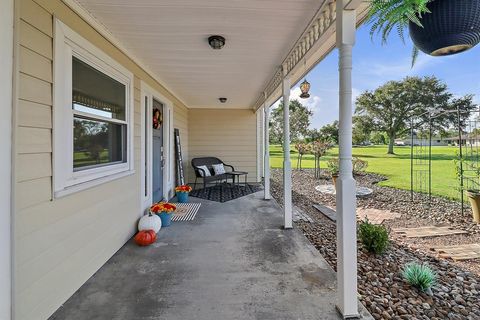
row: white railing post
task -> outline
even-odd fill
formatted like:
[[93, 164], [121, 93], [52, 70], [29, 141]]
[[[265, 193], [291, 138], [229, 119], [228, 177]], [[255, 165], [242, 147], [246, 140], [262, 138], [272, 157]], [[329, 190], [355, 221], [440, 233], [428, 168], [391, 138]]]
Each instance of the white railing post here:
[[284, 191], [284, 228], [289, 229], [293, 227], [292, 214], [292, 181], [291, 172], [290, 149], [290, 133], [289, 112], [290, 80], [286, 73], [287, 68], [283, 66], [283, 98], [284, 114], [283, 112], [284, 120], [284, 141], [283, 145], [284, 153], [283, 171]]
[[269, 140], [269, 107], [265, 101], [264, 104], [264, 200], [271, 200], [270, 185], [270, 171]]
[[0, 319], [12, 319], [12, 257], [13, 253], [12, 246], [12, 217], [11, 213], [12, 193], [11, 187], [12, 183], [12, 131], [13, 87], [14, 25], [14, 0], [2, 1], [2, 10], [0, 10], [0, 47], [0, 84], [0, 108], [1, 112], [0, 123], [0, 144], [2, 147], [2, 152], [0, 155], [0, 284]]
[[339, 51], [339, 147], [340, 169], [337, 185], [336, 207], [338, 215], [337, 220], [337, 281], [338, 285], [337, 292], [338, 298], [337, 307], [344, 318], [353, 318], [358, 317], [357, 280], [357, 252], [356, 229], [356, 184], [352, 172], [352, 49], [355, 42], [356, 22], [356, 15], [354, 10], [344, 10], [347, 0], [338, 0], [336, 13], [337, 47]]

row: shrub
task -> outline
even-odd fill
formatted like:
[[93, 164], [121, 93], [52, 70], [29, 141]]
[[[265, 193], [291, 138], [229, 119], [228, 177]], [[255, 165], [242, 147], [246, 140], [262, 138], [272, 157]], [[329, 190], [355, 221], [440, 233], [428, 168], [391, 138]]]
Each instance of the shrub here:
[[329, 172], [333, 175], [338, 174], [339, 172], [339, 159], [337, 158], [332, 158], [334, 159], [329, 159], [327, 162], [327, 167]]
[[384, 252], [387, 248], [389, 244], [388, 232], [385, 226], [381, 225], [377, 225], [371, 224], [367, 219], [359, 225], [359, 237], [363, 245], [368, 251], [376, 254], [380, 254]]
[[355, 157], [354, 157], [352, 161], [353, 167], [353, 173], [356, 174], [357, 174], [364, 171], [368, 166], [368, 162], [359, 158]]
[[436, 281], [436, 274], [428, 265], [424, 264], [420, 264], [413, 262], [405, 265], [402, 274], [406, 281], [411, 285], [423, 291], [426, 291], [430, 289]]

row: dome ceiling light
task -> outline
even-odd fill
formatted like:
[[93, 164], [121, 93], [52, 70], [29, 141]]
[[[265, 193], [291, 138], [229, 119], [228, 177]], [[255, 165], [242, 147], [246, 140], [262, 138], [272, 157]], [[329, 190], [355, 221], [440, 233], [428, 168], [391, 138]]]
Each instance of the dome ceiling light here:
[[225, 43], [225, 38], [219, 35], [213, 35], [208, 38], [208, 42], [212, 49], [217, 50], [221, 49], [224, 47]]

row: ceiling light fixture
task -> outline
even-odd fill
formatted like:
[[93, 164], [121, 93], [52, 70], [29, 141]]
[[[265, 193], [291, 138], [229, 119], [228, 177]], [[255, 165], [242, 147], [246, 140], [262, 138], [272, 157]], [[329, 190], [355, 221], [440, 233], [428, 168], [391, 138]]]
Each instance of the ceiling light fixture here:
[[227, 100], [228, 99], [224, 97], [220, 97], [219, 100], [221, 103], [225, 103]]
[[213, 49], [217, 50], [222, 49], [225, 44], [225, 38], [219, 35], [213, 35], [208, 38], [208, 42], [212, 48]]

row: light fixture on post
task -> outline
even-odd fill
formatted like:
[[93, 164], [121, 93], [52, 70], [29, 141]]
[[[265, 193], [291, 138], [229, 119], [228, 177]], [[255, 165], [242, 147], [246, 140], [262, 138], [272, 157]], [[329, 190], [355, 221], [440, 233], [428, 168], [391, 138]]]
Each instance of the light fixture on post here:
[[305, 78], [304, 81], [301, 83], [300, 88], [301, 91], [300, 98], [305, 99], [309, 98], [310, 96], [309, 92], [311, 84], [310, 86], [310, 84]]
[[219, 100], [221, 103], [225, 103], [227, 100], [228, 99], [224, 97], [220, 97]]
[[222, 49], [225, 44], [225, 38], [219, 35], [213, 35], [208, 38], [208, 42], [211, 47], [216, 50]]

